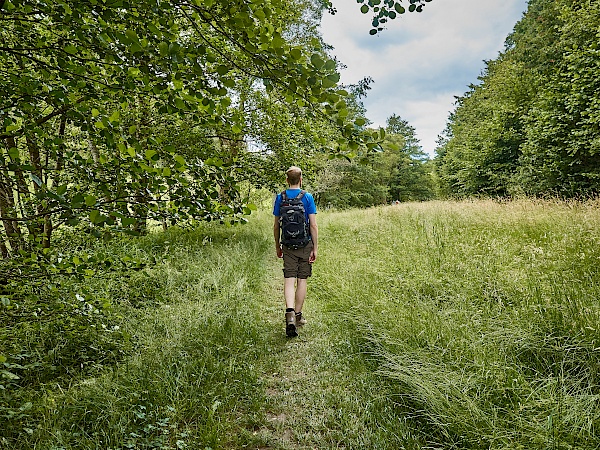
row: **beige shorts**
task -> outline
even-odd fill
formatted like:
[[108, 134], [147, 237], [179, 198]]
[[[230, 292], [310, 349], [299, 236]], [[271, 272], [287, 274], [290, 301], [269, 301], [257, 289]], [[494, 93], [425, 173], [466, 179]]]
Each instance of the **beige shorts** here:
[[311, 240], [305, 247], [295, 250], [282, 246], [284, 266], [283, 270], [285, 278], [293, 278], [306, 279], [312, 275], [312, 264], [309, 263], [309, 259], [313, 245]]

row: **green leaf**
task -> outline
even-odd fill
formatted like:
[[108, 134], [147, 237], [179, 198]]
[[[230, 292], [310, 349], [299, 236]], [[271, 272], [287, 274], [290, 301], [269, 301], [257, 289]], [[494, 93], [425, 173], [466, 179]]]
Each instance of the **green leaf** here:
[[155, 150], [149, 149], [147, 151], [146, 149], [145, 155], [146, 159], [151, 160], [152, 160], [155, 155], [157, 155], [157, 153]]
[[134, 30], [129, 29], [124, 33], [134, 42], [140, 41], [138, 36]]
[[363, 5], [360, 9], [360, 11], [364, 14], [368, 13], [369, 11], [369, 6], [367, 5]]
[[295, 60], [300, 60], [302, 55], [302, 53], [299, 49], [295, 48], [290, 51], [290, 56]]
[[86, 196], [85, 197], [85, 202], [86, 206], [90, 207], [95, 205], [97, 200], [97, 198], [93, 195], [88, 195]]
[[94, 224], [99, 224], [103, 222], [104, 220], [104, 218], [98, 210], [92, 210], [89, 215], [89, 217], [90, 221]]
[[205, 162], [207, 165], [217, 167], [221, 167], [223, 166], [223, 162], [221, 159], [217, 158], [210, 158], [205, 161]]
[[66, 184], [57, 187], [56, 192], [59, 196], [63, 196], [66, 192], [67, 190], [67, 186]]
[[322, 80], [322, 84], [323, 88], [328, 89], [334, 86], [335, 86], [336, 83], [326, 78]]
[[97, 117], [100, 113], [100, 111], [98, 109], [94, 108], [92, 110], [92, 117]]
[[275, 49], [282, 48], [284, 47], [285, 41], [282, 37], [277, 34], [277, 35], [274, 36], [271, 42], [271, 44]]
[[333, 59], [329, 59], [325, 64], [324, 68], [327, 70], [331, 70], [335, 69], [336, 65], [335, 61]]
[[405, 13], [405, 9], [400, 3], [396, 3], [394, 6], [395, 9], [398, 14], [403, 14]]
[[13, 148], [9, 149], [8, 154], [12, 161], [19, 159], [20, 156], [19, 151], [16, 147], [11, 147]]
[[223, 65], [219, 65], [216, 70], [219, 75], [224, 75], [228, 73], [230, 71], [230, 67]]
[[178, 109], [182, 110], [186, 110], [187, 108], [185, 102], [180, 98], [176, 98], [175, 101], [175, 105]]
[[122, 44], [127, 46], [131, 44], [132, 41], [131, 40], [127, 35], [119, 32], [118, 31], [115, 35], [118, 41]]
[[76, 194], [72, 200], [71, 202], [71, 206], [74, 208], [79, 208], [83, 205], [84, 201], [84, 197], [80, 194]]
[[130, 77], [135, 78], [139, 76], [141, 72], [139, 68], [135, 67], [129, 67], [127, 72]]
[[17, 380], [21, 378], [18, 375], [14, 374], [13, 373], [6, 370], [2, 370], [0, 373], [3, 379], [4, 378], [6, 379]]
[[340, 74], [338, 73], [334, 73], [327, 76], [327, 79], [335, 83], [339, 82], [340, 78]]
[[139, 165], [140, 168], [144, 171], [148, 173], [154, 173], [158, 170], [142, 162], [140, 162]]
[[160, 55], [162, 56], [166, 56], [169, 52], [169, 44], [165, 42], [161, 42], [158, 46]]
[[114, 111], [111, 115], [108, 120], [112, 123], [119, 123], [120, 119], [120, 112], [118, 111]]
[[139, 42], [134, 42], [130, 45], [129, 49], [131, 53], [134, 53], [143, 52], [143, 48]]
[[182, 79], [173, 79], [173, 86], [176, 88], [174, 89], [180, 90], [182, 89], [184, 84]]
[[38, 176], [32, 173], [31, 175], [30, 173], [31, 178], [34, 182], [36, 184], [41, 187], [43, 183], [42, 182]]
[[79, 52], [78, 48], [71, 44], [69, 44], [64, 48], [65, 52], [70, 53], [68, 54], [74, 55], [78, 53]]
[[123, 226], [130, 226], [135, 224], [136, 223], [136, 219], [134, 218], [126, 217], [122, 219], [122, 222]]
[[311, 57], [311, 62], [315, 68], [320, 69], [325, 63], [321, 57], [320, 55], [315, 53]]
[[4, 3], [3, 8], [7, 10], [7, 11], [11, 11], [17, 8], [15, 8], [15, 7], [10, 0], [6, 0]]

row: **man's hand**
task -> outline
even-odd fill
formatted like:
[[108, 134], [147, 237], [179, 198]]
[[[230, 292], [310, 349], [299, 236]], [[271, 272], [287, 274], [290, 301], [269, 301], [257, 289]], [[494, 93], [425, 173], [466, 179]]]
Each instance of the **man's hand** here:
[[281, 247], [279, 246], [277, 246], [276, 249], [277, 257], [279, 258], [283, 258], [283, 252]]
[[313, 248], [311, 251], [309, 258], [309, 263], [311, 264], [315, 262], [317, 258], [317, 253], [316, 249]]

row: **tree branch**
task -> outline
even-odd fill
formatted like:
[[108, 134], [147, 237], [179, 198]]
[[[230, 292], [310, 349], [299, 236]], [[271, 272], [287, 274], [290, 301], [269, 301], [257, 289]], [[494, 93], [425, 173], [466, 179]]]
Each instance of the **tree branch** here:
[[[82, 97], [75, 102], [75, 103], [63, 106], [63, 107], [56, 109], [51, 113], [47, 114], [46, 116], [42, 117], [35, 121], [35, 125], [38, 126], [46, 122], [54, 117], [61, 115], [65, 113], [76, 105], [86, 100], [86, 97]], [[5, 139], [18, 135], [16, 134], [4, 134], [0, 135], [0, 139]]]

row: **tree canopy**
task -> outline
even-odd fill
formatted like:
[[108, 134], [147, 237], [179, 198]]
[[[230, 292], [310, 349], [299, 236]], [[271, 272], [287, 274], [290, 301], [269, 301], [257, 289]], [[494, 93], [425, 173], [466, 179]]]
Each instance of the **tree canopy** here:
[[443, 189], [448, 195], [557, 195], [568, 197], [596, 195], [600, 192], [599, 104], [600, 86], [598, 47], [599, 7], [596, 2], [577, 2], [569, 0], [531, 0], [526, 13], [506, 42], [506, 49], [497, 59], [487, 62], [478, 84], [472, 85], [465, 95], [457, 99], [457, 107], [449, 119], [447, 131], [437, 152], [436, 165]]
[[[377, 143], [352, 122], [347, 122], [346, 91], [338, 87], [337, 62], [329, 58], [306, 17], [319, 12], [309, 2], [203, 1], [73, 1], [47, 2], [32, 0], [16, 5], [6, 0], [0, 4], [1, 19], [0, 78], [1, 165], [0, 206], [4, 229], [2, 252], [6, 258], [33, 241], [49, 246], [52, 232], [60, 223], [87, 221], [94, 225], [141, 229], [146, 218], [175, 222], [184, 218], [217, 219], [246, 212], [243, 202], [235, 193], [236, 160], [246, 135], [254, 135], [268, 143], [264, 127], [255, 128], [259, 114], [249, 117], [248, 105], [272, 117], [278, 108], [306, 118], [294, 124], [301, 131], [309, 121], [330, 121], [340, 135], [338, 151], [364, 145], [372, 149]], [[190, 136], [185, 145], [175, 145], [179, 132]], [[190, 144], [200, 148], [190, 153]]]
[[408, 122], [394, 113], [387, 120], [381, 151], [366, 158], [347, 160], [337, 158], [319, 167], [319, 173], [314, 191], [318, 202], [321, 206], [342, 208], [355, 207], [367, 207], [399, 201], [419, 201], [431, 199], [434, 195], [434, 181], [432, 175], [431, 162], [423, 150], [416, 136], [416, 131]]

